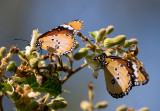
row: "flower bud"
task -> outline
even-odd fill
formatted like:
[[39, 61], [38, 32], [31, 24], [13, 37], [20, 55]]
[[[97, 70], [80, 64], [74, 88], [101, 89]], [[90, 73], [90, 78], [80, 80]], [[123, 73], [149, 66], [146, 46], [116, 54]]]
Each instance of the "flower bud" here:
[[133, 44], [137, 44], [138, 42], [138, 40], [136, 39], [132, 39], [128, 40], [125, 40], [125, 42], [123, 46], [124, 48], [128, 48], [129, 47]]
[[111, 25], [106, 28], [106, 33], [107, 35], [114, 31], [114, 26]]
[[107, 107], [108, 103], [105, 101], [101, 101], [103, 102], [98, 102], [95, 106], [95, 108], [99, 109]]
[[96, 42], [97, 43], [103, 40], [106, 35], [106, 30], [104, 29], [100, 29], [96, 37], [95, 36]]
[[80, 60], [81, 59], [87, 55], [88, 55], [88, 50], [86, 48], [82, 48], [78, 51], [80, 52], [78, 52], [75, 54], [74, 54], [73, 58], [76, 60]]
[[16, 71], [17, 70], [17, 66], [15, 62], [14, 61], [10, 61], [10, 62], [6, 68], [6, 71]]
[[23, 88], [19, 85], [16, 87], [17, 92], [19, 92], [21, 94], [25, 93], [24, 92]]
[[126, 38], [125, 35], [120, 35], [114, 38], [106, 38], [104, 41], [104, 46], [109, 48], [116, 45], [119, 45], [125, 42]]
[[139, 111], [148, 111], [150, 110], [146, 107], [144, 107], [138, 110]]
[[94, 51], [96, 47], [95, 45], [87, 44], [86, 43], [86, 48], [89, 50], [93, 50]]
[[87, 101], [82, 101], [80, 105], [80, 106], [84, 111], [88, 111], [89, 106], [89, 102]]
[[125, 105], [121, 105], [123, 106], [119, 106], [116, 110], [117, 111], [127, 111], [127, 106]]
[[134, 108], [128, 108], [127, 111], [134, 111]]
[[55, 110], [67, 107], [67, 103], [64, 99], [60, 100], [62, 99], [58, 100], [60, 99], [54, 99], [56, 100], [52, 100], [52, 104], [51, 104], [53, 109], [55, 109]]
[[79, 43], [77, 42], [76, 41], [76, 45], [74, 49], [75, 50], [79, 47]]
[[0, 57], [1, 59], [4, 55], [5, 57], [5, 55], [7, 51], [8, 50], [4, 47], [1, 47], [0, 50]]
[[37, 58], [33, 58], [29, 60], [30, 65], [33, 69], [34, 68], [38, 67], [39, 60]]

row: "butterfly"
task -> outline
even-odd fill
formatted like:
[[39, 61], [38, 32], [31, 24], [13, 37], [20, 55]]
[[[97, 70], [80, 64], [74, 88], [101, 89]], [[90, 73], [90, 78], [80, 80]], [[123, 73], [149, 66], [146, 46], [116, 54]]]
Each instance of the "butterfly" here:
[[57, 55], [64, 55], [70, 53], [74, 48], [76, 44], [76, 39], [75, 37], [76, 35], [79, 31], [84, 25], [83, 21], [78, 20], [74, 20], [72, 21], [71, 21], [67, 23], [61, 25], [47, 32], [46, 32], [39, 37], [37, 39], [36, 43], [36, 47], [39, 47], [45, 50], [52, 52]]
[[137, 86], [142, 84], [142, 85], [146, 84], [149, 80], [149, 76], [143, 67], [138, 64], [137, 63], [132, 61], [128, 59], [125, 59], [121, 57], [115, 56], [108, 56], [104, 53], [103, 53], [99, 56], [98, 60], [100, 61], [101, 65], [101, 66], [104, 70], [106, 84], [107, 90], [110, 94], [112, 97], [117, 98], [121, 98], [129, 93], [133, 86]]

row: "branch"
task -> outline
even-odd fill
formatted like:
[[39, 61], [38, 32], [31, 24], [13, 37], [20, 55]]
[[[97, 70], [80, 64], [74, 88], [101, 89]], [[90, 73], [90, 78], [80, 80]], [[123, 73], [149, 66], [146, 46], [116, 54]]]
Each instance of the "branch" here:
[[78, 68], [73, 71], [69, 72], [68, 75], [63, 78], [62, 83], [63, 84], [73, 75], [77, 72], [82, 69], [88, 65], [89, 64], [85, 63], [83, 64]]

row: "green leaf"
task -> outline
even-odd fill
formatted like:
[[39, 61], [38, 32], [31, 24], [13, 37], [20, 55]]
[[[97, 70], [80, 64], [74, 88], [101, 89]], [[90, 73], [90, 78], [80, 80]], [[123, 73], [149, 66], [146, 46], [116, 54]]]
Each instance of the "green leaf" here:
[[46, 81], [41, 85], [40, 85], [36, 82], [36, 78], [32, 77], [29, 77], [27, 78], [26, 79], [22, 84], [22, 85], [27, 84], [29, 84], [31, 88], [33, 88], [34, 91], [36, 91], [44, 93], [49, 93], [54, 96], [56, 97], [57, 96], [62, 92], [61, 85], [61, 83], [58, 79], [57, 77], [57, 80], [54, 80], [50, 78], [49, 77], [47, 81]]
[[12, 91], [12, 88], [10, 84], [4, 83], [0, 83], [0, 91], [4, 91], [2, 92], [8, 91]]
[[27, 107], [25, 111], [33, 111], [35, 107], [39, 105], [39, 103], [35, 101], [31, 101], [33, 102]]
[[98, 31], [93, 31], [95, 32], [89, 32], [91, 37], [95, 38], [98, 34]]

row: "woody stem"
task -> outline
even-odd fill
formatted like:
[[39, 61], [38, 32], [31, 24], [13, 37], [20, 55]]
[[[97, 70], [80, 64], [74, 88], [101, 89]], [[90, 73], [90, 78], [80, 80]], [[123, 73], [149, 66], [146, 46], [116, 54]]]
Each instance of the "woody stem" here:
[[78, 68], [74, 70], [69, 72], [68, 75], [63, 78], [62, 83], [63, 84], [73, 75], [77, 72], [82, 69], [88, 65], [89, 64], [85, 63], [83, 64]]

